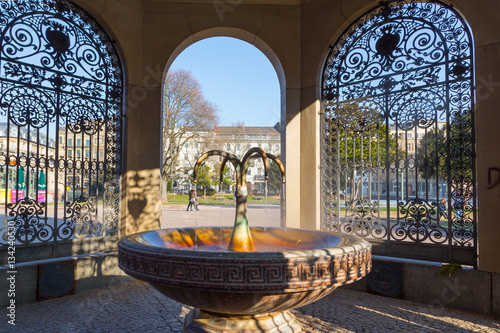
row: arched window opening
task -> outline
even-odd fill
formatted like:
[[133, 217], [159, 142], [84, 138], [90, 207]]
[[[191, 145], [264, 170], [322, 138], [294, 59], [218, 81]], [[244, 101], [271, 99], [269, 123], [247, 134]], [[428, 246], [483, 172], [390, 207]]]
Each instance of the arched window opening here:
[[99, 24], [82, 9], [69, 2], [49, 0], [0, 1], [0, 206], [5, 224], [1, 231], [0, 248], [6, 247], [10, 241], [18, 245], [43, 244], [88, 237], [118, 235], [119, 181], [121, 162], [123, 75], [120, 61], [111, 40]]
[[476, 205], [475, 150], [473, 73], [473, 41], [469, 27], [453, 7], [438, 1], [419, 1], [404, 0], [386, 2], [368, 12], [351, 25], [332, 46], [324, 67], [322, 82], [322, 144], [324, 228], [369, 238], [375, 245], [375, 253], [396, 256], [476, 265]]
[[[230, 163], [225, 163], [221, 156], [214, 156], [204, 161], [198, 171], [197, 183], [193, 184], [193, 171], [198, 158], [207, 151], [220, 150], [241, 158], [253, 147], [260, 147], [267, 153], [281, 158], [281, 132], [283, 128], [280, 121], [280, 85], [278, 72], [267, 55], [258, 48], [242, 39], [231, 37], [220, 37], [234, 30], [224, 29], [210, 32], [216, 36], [198, 41], [181, 51], [168, 69], [163, 86], [162, 133], [162, 173], [163, 199], [172, 203], [178, 194], [187, 194], [194, 187], [198, 189], [199, 204], [232, 203], [236, 187], [237, 172]], [[250, 217], [260, 212], [253, 205], [264, 205], [266, 209], [265, 220], [279, 227], [281, 221], [281, 198], [283, 188], [279, 166], [270, 158], [267, 180], [262, 159], [252, 157], [246, 175], [246, 184], [249, 195]], [[204, 218], [204, 223], [234, 225], [234, 211], [222, 217], [218, 216], [212, 221]], [[168, 207], [162, 209], [162, 227], [176, 227], [175, 222], [168, 218]], [[238, 30], [239, 37], [245, 37], [247, 33]], [[246, 64], [242, 69], [241, 62]]]

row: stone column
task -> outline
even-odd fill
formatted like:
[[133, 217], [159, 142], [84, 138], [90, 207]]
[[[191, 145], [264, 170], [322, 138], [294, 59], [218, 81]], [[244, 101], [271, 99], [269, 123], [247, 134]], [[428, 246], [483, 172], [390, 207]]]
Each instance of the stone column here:
[[126, 171], [123, 176], [122, 183], [122, 213], [120, 233], [121, 237], [140, 231], [158, 229], [160, 225], [161, 202], [160, 181], [161, 121], [161, 87], [130, 86], [131, 90], [140, 90], [143, 98], [134, 100], [131, 93], [129, 97], [129, 105], [126, 130]]
[[301, 113], [297, 111], [300, 110], [300, 89], [286, 89], [286, 92], [282, 94], [282, 101], [286, 106], [286, 120], [285, 139], [282, 138], [282, 147], [284, 143], [282, 160], [284, 163], [286, 175], [285, 194], [286, 226], [293, 228], [301, 228], [301, 156], [302, 152], [301, 147]]
[[478, 208], [478, 240], [479, 266], [481, 270], [500, 273], [500, 267], [498, 257], [500, 234], [500, 228], [498, 206], [500, 202], [500, 186], [498, 182], [500, 178], [500, 151], [497, 146], [500, 139], [499, 125], [500, 121], [500, 112], [498, 108], [500, 104], [500, 43], [476, 47], [476, 98], [477, 102], [476, 115], [477, 158]]
[[477, 210], [479, 269], [486, 271], [500, 273], [500, 267], [498, 258], [500, 234], [500, 224], [498, 220], [498, 206], [500, 202], [500, 177], [500, 151], [498, 147], [500, 140], [499, 126], [500, 122], [500, 22], [498, 18], [500, 3], [494, 0], [487, 0], [475, 3], [464, 0], [454, 0], [453, 3], [462, 14], [471, 28], [474, 40], [475, 52], [475, 74], [476, 112], [476, 155], [477, 177]]

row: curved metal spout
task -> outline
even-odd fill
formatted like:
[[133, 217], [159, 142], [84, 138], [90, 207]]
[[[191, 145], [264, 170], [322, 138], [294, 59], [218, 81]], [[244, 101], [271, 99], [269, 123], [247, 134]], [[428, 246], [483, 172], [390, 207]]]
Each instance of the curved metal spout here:
[[224, 161], [230, 160], [232, 163], [236, 170], [239, 164], [239, 160], [235, 155], [228, 153], [224, 151], [216, 150], [212, 150], [207, 152], [206, 152], [199, 157], [195, 165], [194, 170], [193, 176], [194, 178], [194, 182], [197, 183], [197, 173], [200, 166], [206, 158], [216, 155], [218, 156], [222, 156], [225, 158]]
[[262, 158], [265, 172], [265, 178], [268, 179], [268, 157], [277, 163], [282, 174], [282, 181], [285, 182], [285, 178], [284, 167], [278, 158], [271, 154], [266, 154], [261, 148], [255, 147], [249, 150], [244, 156], [241, 161], [234, 155], [223, 151], [217, 150], [208, 151], [199, 157], [195, 165], [193, 175], [195, 184], [197, 181], [197, 174], [200, 166], [206, 158], [216, 155], [224, 157], [221, 165], [220, 174], [221, 184], [223, 180], [223, 174], [224, 168], [228, 161], [232, 163], [235, 169], [236, 177], [236, 184], [237, 188], [235, 193], [236, 201], [236, 211], [235, 222], [232, 236], [227, 249], [229, 251], [255, 251], [255, 247], [250, 232], [247, 216], [247, 201], [248, 193], [246, 185], [246, 175], [249, 165], [255, 160], [254, 155], [258, 155], [257, 158]]
[[[220, 183], [224, 182], [223, 181], [223, 177], [224, 169], [226, 164], [229, 160], [226, 156], [221, 163], [220, 174]], [[235, 169], [235, 173], [237, 171], [238, 163], [232, 163]]]
[[243, 176], [245, 176], [241, 180], [245, 185], [246, 183], [246, 174], [249, 164], [249, 160], [252, 155], [257, 154], [262, 158], [264, 166], [265, 175], [265, 179], [268, 179], [268, 163], [266, 154], [262, 149], [258, 147], [254, 147], [247, 151], [242, 160], [242, 168]]

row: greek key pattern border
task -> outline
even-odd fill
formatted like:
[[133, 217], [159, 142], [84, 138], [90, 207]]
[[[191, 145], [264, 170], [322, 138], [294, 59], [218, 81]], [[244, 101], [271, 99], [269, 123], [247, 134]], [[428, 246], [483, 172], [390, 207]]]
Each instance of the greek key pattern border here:
[[233, 290], [262, 290], [266, 291], [281, 290], [294, 290], [298, 291], [322, 288], [334, 285], [338, 286], [354, 282], [369, 273], [371, 269], [371, 248], [363, 249], [359, 251], [336, 256], [325, 256], [317, 258], [233, 259], [222, 258], [184, 257], [150, 253], [119, 247], [119, 267], [129, 275], [140, 280], [165, 286]]

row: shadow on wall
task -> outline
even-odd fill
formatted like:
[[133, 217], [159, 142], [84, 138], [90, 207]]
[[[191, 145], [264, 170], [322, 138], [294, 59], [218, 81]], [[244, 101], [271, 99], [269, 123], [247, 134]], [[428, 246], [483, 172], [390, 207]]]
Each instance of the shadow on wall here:
[[122, 200], [126, 203], [127, 207], [123, 211], [120, 223], [120, 227], [121, 237], [140, 231], [159, 229], [160, 225], [161, 200], [160, 183], [161, 179], [160, 174], [160, 169], [150, 169], [148, 170], [138, 170], [128, 171], [124, 176], [124, 183], [122, 187]]
[[121, 235], [85, 238], [72, 240], [68, 245], [72, 247], [71, 252], [75, 256], [35, 263], [26, 267], [32, 271], [32, 284], [34, 288], [26, 288], [25, 291], [32, 290], [21, 297], [21, 301], [38, 301], [68, 295], [77, 292], [124, 282], [130, 280], [121, 270], [118, 266], [118, 260], [116, 249], [120, 237], [141, 231], [158, 229], [161, 206], [160, 193], [160, 172], [158, 168], [153, 170], [129, 171], [123, 176], [122, 191], [122, 214], [120, 221], [120, 229]]

